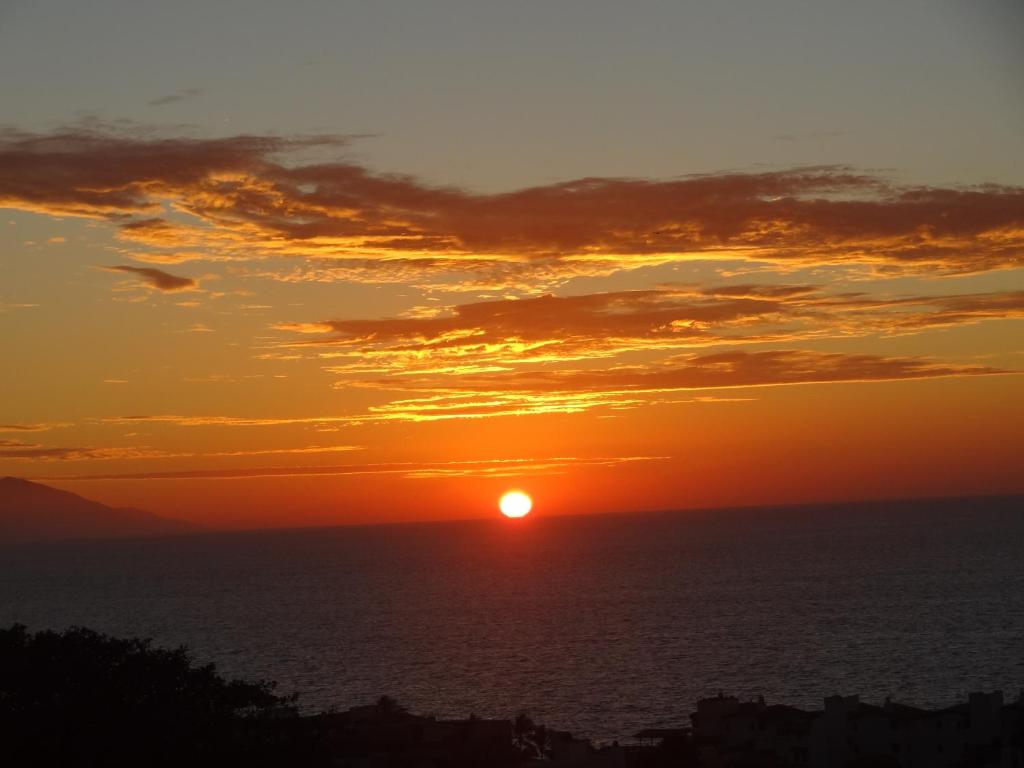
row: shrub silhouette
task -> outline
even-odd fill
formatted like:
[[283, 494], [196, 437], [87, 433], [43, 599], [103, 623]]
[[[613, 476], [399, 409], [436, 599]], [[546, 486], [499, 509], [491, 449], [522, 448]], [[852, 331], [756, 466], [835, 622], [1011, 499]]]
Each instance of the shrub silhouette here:
[[214, 665], [195, 665], [185, 647], [171, 650], [152, 647], [148, 640], [112, 638], [84, 628], [30, 633], [20, 624], [0, 631], [0, 746], [4, 754], [0, 762], [13, 766], [84, 766], [259, 765], [282, 764], [277, 757], [308, 757], [306, 764], [315, 762], [312, 755], [299, 755], [286, 721], [297, 721], [293, 698], [274, 695], [270, 682], [227, 681], [216, 674]]

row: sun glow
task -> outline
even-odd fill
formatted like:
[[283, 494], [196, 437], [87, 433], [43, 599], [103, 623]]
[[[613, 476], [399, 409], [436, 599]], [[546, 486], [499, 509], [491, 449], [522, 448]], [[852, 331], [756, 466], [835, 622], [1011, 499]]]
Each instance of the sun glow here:
[[532, 507], [532, 499], [526, 494], [520, 491], [509, 491], [502, 496], [499, 502], [499, 507], [503, 515], [510, 518], [520, 518], [526, 516], [530, 511]]

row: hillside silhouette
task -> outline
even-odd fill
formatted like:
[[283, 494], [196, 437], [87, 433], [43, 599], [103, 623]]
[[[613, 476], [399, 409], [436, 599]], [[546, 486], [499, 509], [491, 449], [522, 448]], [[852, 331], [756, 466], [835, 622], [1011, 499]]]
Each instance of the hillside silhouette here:
[[53, 539], [151, 536], [182, 533], [198, 530], [194, 524], [162, 517], [134, 508], [114, 508], [69, 492], [15, 477], [2, 477], [0, 481], [0, 542], [25, 541]]

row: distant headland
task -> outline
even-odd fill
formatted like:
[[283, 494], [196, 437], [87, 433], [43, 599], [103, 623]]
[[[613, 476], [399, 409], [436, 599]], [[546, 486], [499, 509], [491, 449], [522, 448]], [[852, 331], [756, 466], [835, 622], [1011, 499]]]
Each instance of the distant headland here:
[[195, 524], [163, 517], [134, 508], [114, 508], [69, 492], [15, 477], [2, 477], [0, 481], [0, 542], [87, 538], [108, 538], [150, 536], [185, 533], [200, 530]]

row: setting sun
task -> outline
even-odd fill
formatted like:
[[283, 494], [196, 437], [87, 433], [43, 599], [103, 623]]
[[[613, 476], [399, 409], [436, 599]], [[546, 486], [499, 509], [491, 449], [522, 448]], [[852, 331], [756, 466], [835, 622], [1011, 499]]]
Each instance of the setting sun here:
[[499, 502], [499, 507], [503, 515], [510, 518], [520, 518], [526, 516], [530, 511], [532, 507], [532, 499], [526, 494], [520, 491], [509, 491], [502, 496]]

